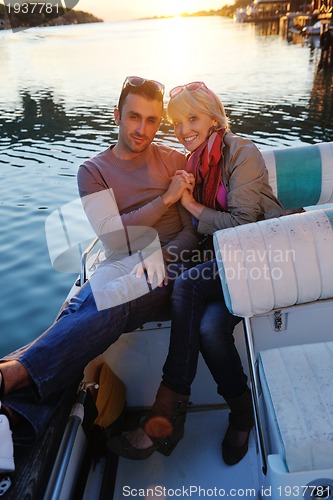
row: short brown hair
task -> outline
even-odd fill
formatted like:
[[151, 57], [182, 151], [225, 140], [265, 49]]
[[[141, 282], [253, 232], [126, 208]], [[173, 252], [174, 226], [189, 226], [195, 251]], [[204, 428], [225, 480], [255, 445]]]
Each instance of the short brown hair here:
[[132, 94], [140, 95], [144, 97], [149, 100], [156, 100], [162, 103], [162, 110], [163, 108], [163, 95], [161, 91], [157, 89], [156, 85], [153, 81], [147, 80], [141, 85], [135, 86], [128, 83], [125, 86], [122, 90], [119, 98], [118, 105], [119, 115], [121, 116], [122, 109], [127, 95]]

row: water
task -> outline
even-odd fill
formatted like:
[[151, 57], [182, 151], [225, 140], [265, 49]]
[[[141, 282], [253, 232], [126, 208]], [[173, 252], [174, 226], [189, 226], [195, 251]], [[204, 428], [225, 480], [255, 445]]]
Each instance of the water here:
[[[113, 111], [122, 82], [127, 75], [147, 76], [165, 82], [167, 90], [178, 84], [202, 79], [219, 94], [230, 117], [233, 131], [250, 138], [262, 149], [323, 141], [333, 141], [332, 112], [332, 72], [317, 72], [319, 50], [305, 45], [289, 44], [277, 35], [268, 36], [250, 24], [234, 24], [231, 20], [218, 17], [151, 20], [33, 29], [14, 34], [9, 31], [0, 32], [0, 176], [1, 180], [0, 211], [1, 284], [0, 355], [35, 338], [52, 322], [75, 276], [57, 273], [51, 266], [46, 243], [44, 225], [46, 217], [55, 209], [77, 197], [76, 174], [80, 162], [106, 147], [116, 136], [117, 131], [112, 121]], [[178, 147], [168, 124], [164, 123], [157, 137], [170, 145]]]

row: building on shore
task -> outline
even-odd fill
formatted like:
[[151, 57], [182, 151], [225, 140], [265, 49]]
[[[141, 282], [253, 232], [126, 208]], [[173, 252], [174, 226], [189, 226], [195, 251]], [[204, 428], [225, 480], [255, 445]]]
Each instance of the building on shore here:
[[315, 16], [319, 19], [325, 24], [329, 24], [333, 21], [332, 17], [333, 5], [333, 0], [312, 0], [311, 9], [313, 16]]
[[252, 14], [257, 22], [259, 20], [264, 21], [268, 21], [277, 20], [283, 15], [290, 10], [290, 0], [254, 0], [253, 5], [253, 12]]
[[313, 24], [320, 19], [323, 24], [323, 31], [325, 31], [327, 25], [333, 22], [332, 18], [333, 4], [333, 0], [309, 0], [310, 3], [306, 3], [306, 0], [254, 0], [252, 4], [246, 7], [236, 9], [235, 20], [243, 22], [252, 22], [277, 21], [284, 17], [284, 22], [289, 28], [293, 26], [295, 30], [300, 29]]

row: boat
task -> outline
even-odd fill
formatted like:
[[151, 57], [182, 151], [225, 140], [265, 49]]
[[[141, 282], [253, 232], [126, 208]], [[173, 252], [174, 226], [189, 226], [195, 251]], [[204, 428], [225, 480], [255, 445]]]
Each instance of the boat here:
[[[267, 150], [263, 151], [272, 189], [290, 215], [217, 231], [213, 236], [221, 281], [228, 306], [233, 313], [242, 316], [244, 320], [235, 328], [235, 341], [251, 384], [256, 424], [251, 434], [248, 453], [236, 466], [227, 466], [222, 461], [220, 444], [228, 425], [228, 406], [216, 392], [216, 386], [201, 358], [191, 396], [192, 404], [188, 411], [184, 437], [169, 458], [155, 452], [149, 459], [138, 462], [116, 457], [102, 445], [110, 434], [135, 427], [152, 404], [161, 376], [161, 370], [168, 348], [170, 324], [167, 314], [133, 332], [126, 333], [104, 353], [87, 366], [57, 452], [42, 492], [30, 497], [48, 500], [150, 498], [252, 497], [263, 500], [299, 497], [307, 499], [333, 499], [333, 242], [333, 142]], [[67, 299], [88, 279], [103, 259], [103, 249], [94, 234], [77, 235], [78, 220], [85, 215], [76, 202], [56, 211], [47, 222], [47, 234], [65, 235], [56, 245], [49, 244], [50, 256], [54, 265], [62, 267], [65, 261], [81, 269]], [[14, 479], [7, 498], [19, 498]], [[97, 410], [99, 393], [103, 389], [101, 400], [110, 407]], [[89, 244], [81, 256], [79, 249], [89, 236]], [[88, 425], [83, 423], [85, 413], [92, 415]], [[71, 228], [75, 229], [75, 238], [67, 237]], [[103, 426], [101, 411], [106, 419]]]
[[235, 13], [233, 17], [234, 21], [238, 23], [247, 22], [252, 22], [254, 21], [253, 14], [253, 8], [249, 6], [247, 7], [242, 7], [236, 8]]

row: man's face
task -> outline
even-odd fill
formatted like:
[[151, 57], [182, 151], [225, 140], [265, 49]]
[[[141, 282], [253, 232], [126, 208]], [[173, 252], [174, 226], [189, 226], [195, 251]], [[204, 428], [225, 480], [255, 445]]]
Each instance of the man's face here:
[[162, 103], [156, 100], [150, 100], [138, 94], [129, 94], [126, 98], [123, 106], [121, 116], [119, 116], [119, 111], [115, 109], [115, 119], [119, 126], [118, 142], [116, 146], [118, 156], [121, 156], [122, 159], [131, 159], [142, 153], [152, 142], [159, 127], [162, 115]]

